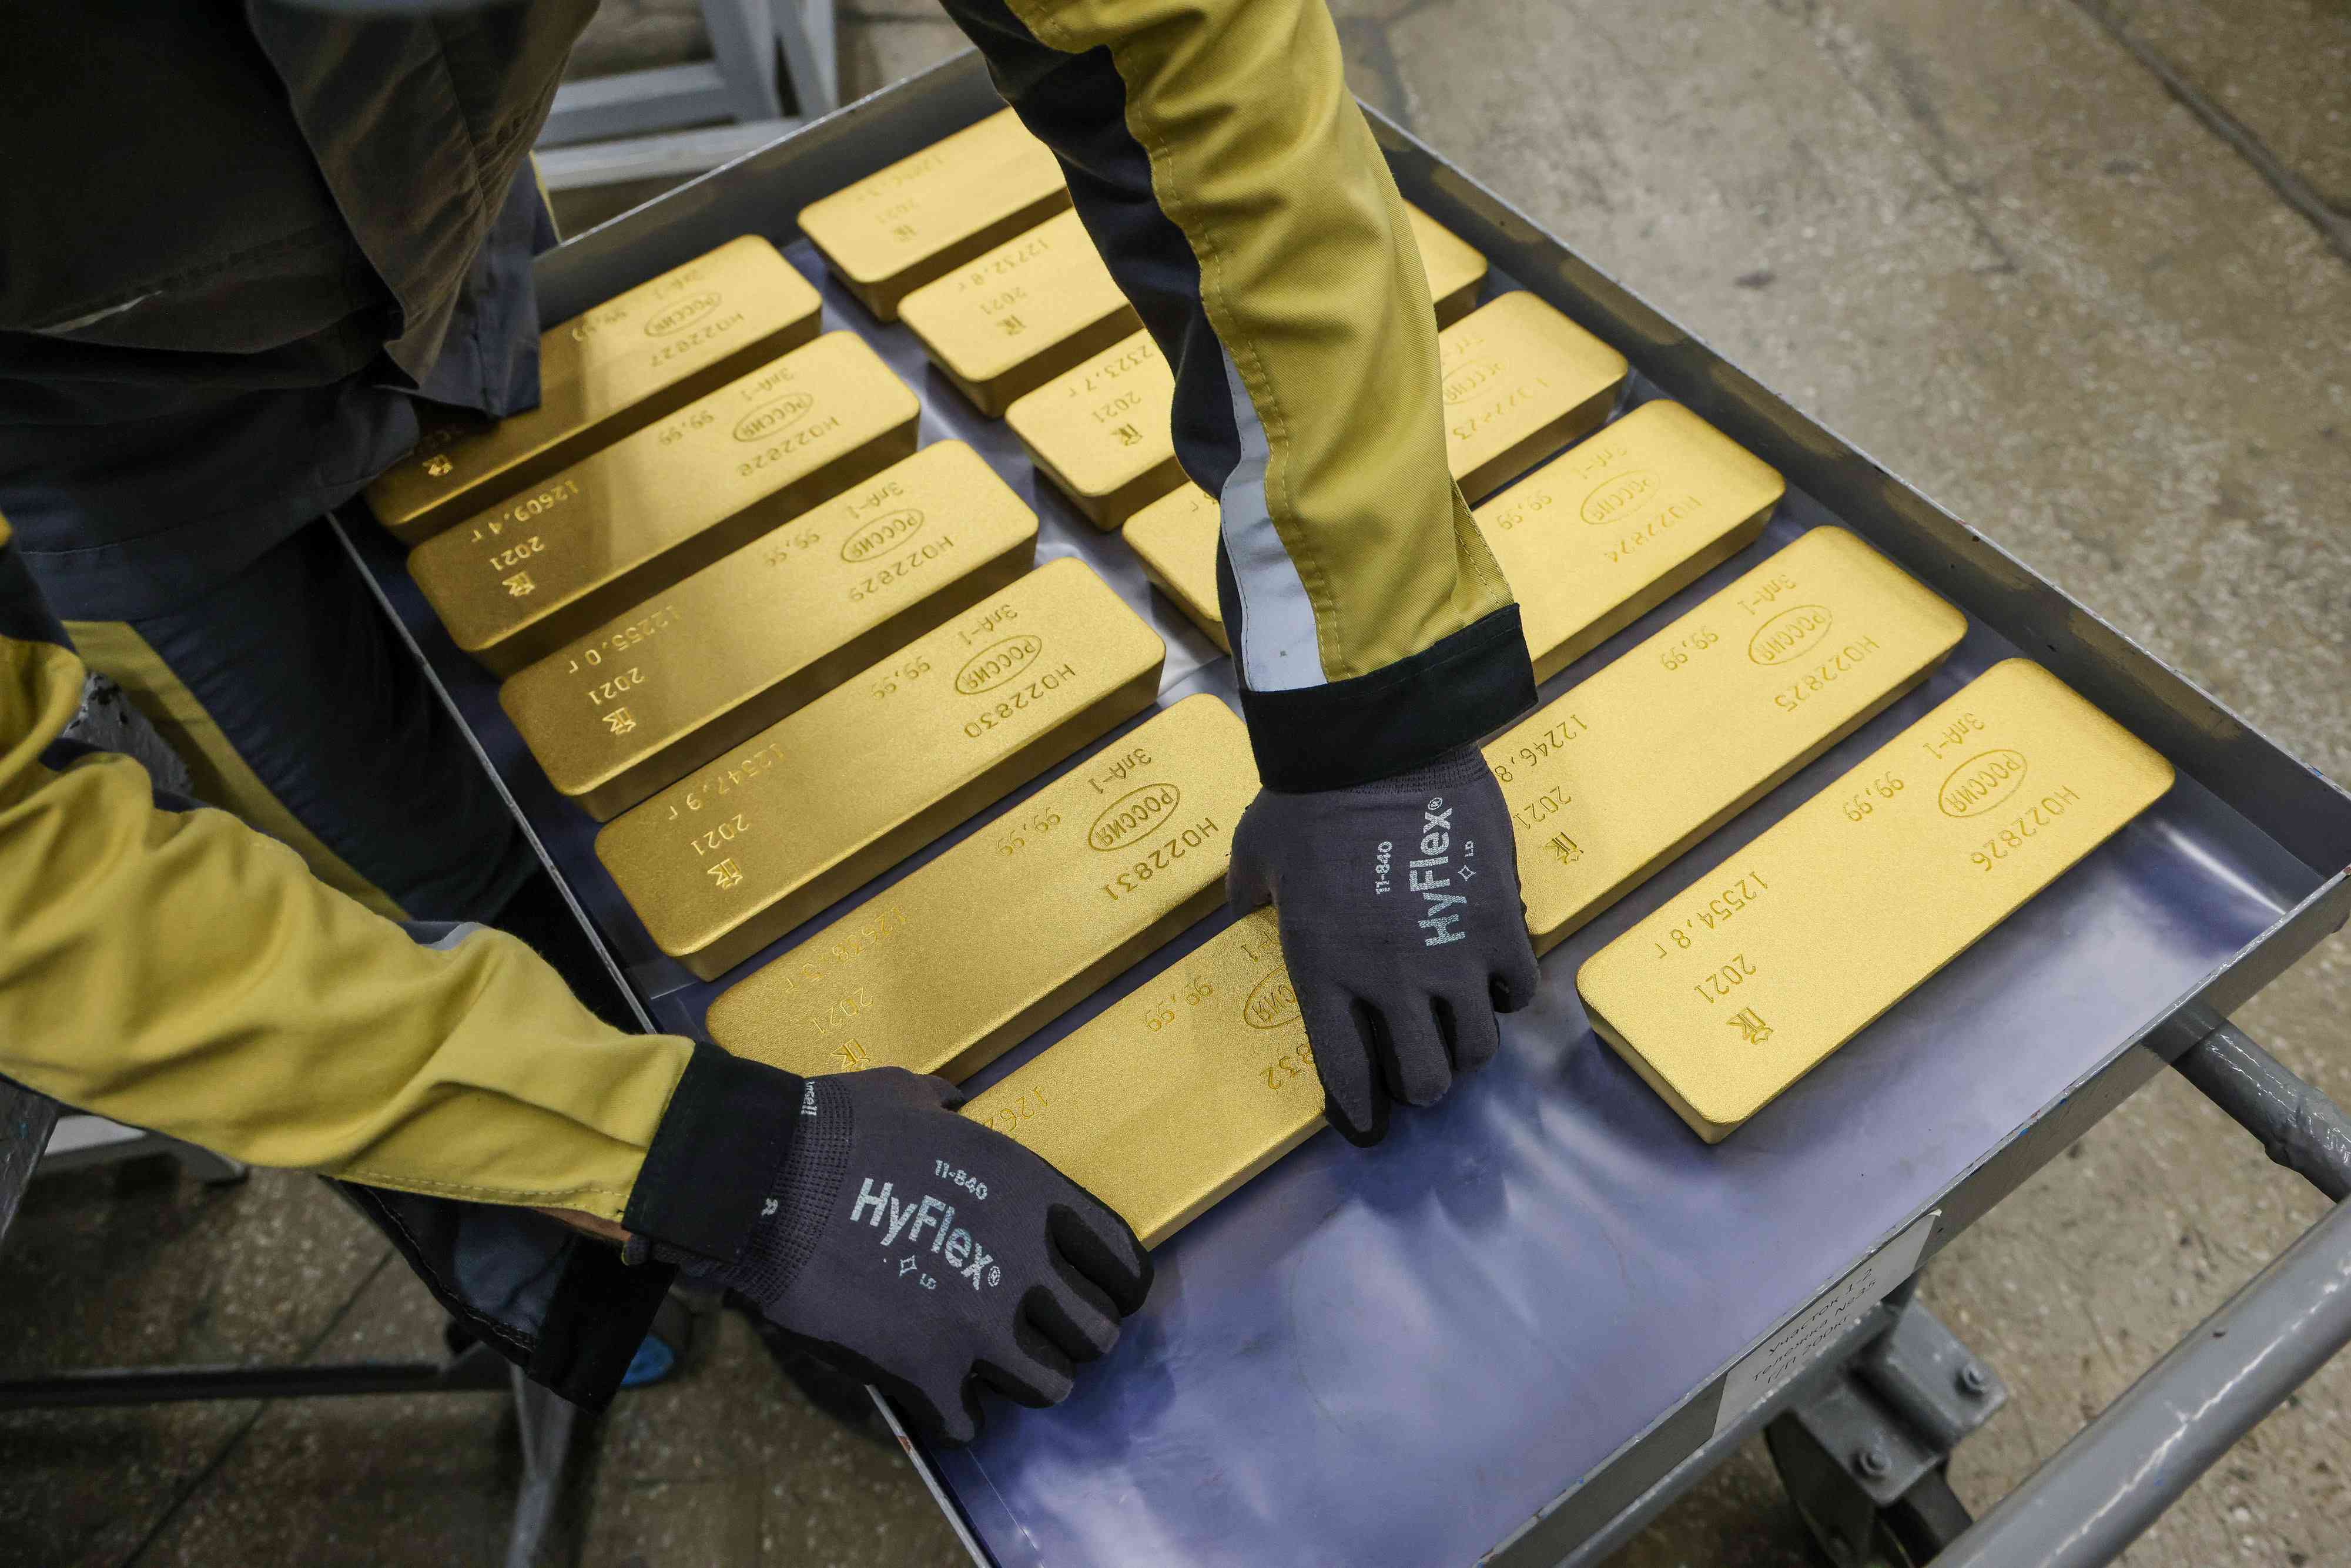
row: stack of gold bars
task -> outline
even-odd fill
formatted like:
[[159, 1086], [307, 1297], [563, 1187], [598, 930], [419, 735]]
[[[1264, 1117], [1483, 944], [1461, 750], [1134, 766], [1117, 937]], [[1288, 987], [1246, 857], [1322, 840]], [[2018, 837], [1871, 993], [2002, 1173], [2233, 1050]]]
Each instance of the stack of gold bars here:
[[[502, 705], [555, 788], [602, 823], [596, 852], [655, 943], [705, 980], [726, 977], [850, 893], [1155, 705], [1165, 646], [1113, 590], [1075, 559], [1033, 568], [1039, 517], [970, 446], [916, 439], [922, 402], [854, 329], [820, 333], [819, 291], [765, 239], [746, 235], [544, 335], [542, 407], [486, 429], [437, 433], [369, 494], [455, 644], [503, 679]], [[1719, 1141], [2166, 791], [2170, 767], [2043, 670], [2016, 659], [1994, 666], [1589, 958], [1576, 982], [1594, 1029], [1702, 1138]], [[707, 1030], [726, 1049], [807, 1074], [885, 1064], [964, 1079], [1209, 912], [1217, 902], [1235, 823], [1259, 787], [1242, 723], [1219, 698], [1199, 695], [1168, 706], [862, 904], [748, 969], [708, 1007]], [[1514, 816], [1530, 935], [1552, 948], [1918, 685], [1965, 635], [1965, 616], [1840, 527], [1806, 530], [1486, 747]], [[1043, 477], [1092, 525], [1123, 533], [1156, 587], [1218, 645], [1217, 503], [1181, 479], [1168, 433], [1171, 374], [1074, 217], [1055, 161], [1005, 111], [806, 208], [799, 224], [876, 334], [905, 330], [982, 416], [1007, 419]], [[1759, 540], [1782, 495], [1782, 476], [1682, 406], [1656, 399], [1621, 413], [1626, 360], [1528, 291], [1479, 303], [1486, 259], [1416, 209], [1412, 223], [1437, 307], [1449, 461], [1518, 596], [1537, 674], [1549, 678]], [[972, 1100], [965, 1111], [1030, 1145], [1114, 1207], [1155, 1246], [1319, 1128], [1322, 1098], [1269, 912], [1233, 924]]]

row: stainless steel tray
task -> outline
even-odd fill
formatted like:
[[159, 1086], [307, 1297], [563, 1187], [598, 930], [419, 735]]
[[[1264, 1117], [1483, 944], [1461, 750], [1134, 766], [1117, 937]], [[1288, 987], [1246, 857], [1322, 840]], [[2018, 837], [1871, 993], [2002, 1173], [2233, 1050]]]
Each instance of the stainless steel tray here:
[[[1050, 1413], [994, 1404], [985, 1437], [967, 1451], [914, 1456], [978, 1557], [1002, 1564], [1553, 1563], [1591, 1536], [1754, 1396], [1755, 1378], [1724, 1375], [1771, 1335], [1805, 1315], [1827, 1334], [1854, 1315], [1838, 1282], [1880, 1283], [1864, 1261], [1896, 1237], [1929, 1255], [2344, 919], [2351, 905], [2351, 800], [2041, 578], [1795, 411], [1423, 146], [1374, 115], [1404, 193], [1492, 258], [1489, 292], [1528, 287], [1625, 351], [1637, 369], [1627, 402], [1672, 395], [1785, 473], [1791, 494], [1763, 540], [1544, 686], [1554, 695], [1803, 529], [1834, 520], [1854, 529], [1970, 613], [1969, 637], [1931, 682], [1548, 956], [1541, 1003], [1510, 1021], [1496, 1065], [1367, 1156], [1320, 1136], [1163, 1249], [1155, 1296], [1109, 1362]], [[2181, 779], [2169, 797], [1719, 1147], [1702, 1145], [1591, 1033], [1571, 983], [1580, 961], [1995, 660], [2019, 652], [2042, 662], [2171, 758]], [[1171, 647], [1162, 700], [1233, 687], [1230, 664], [1148, 586], [1124, 545], [1091, 528], [1035, 475], [1006, 427], [975, 415], [899, 327], [880, 327], [831, 281], [791, 221], [799, 206], [997, 108], [977, 56], [960, 56], [568, 243], [538, 264], [542, 315], [553, 322], [745, 231], [767, 234], [826, 291], [826, 326], [859, 329], [924, 396], [923, 438], [970, 441], [1042, 515], [1040, 557], [1082, 556], [1162, 631]], [[592, 855], [593, 822], [554, 795], [496, 703], [496, 686], [438, 631], [388, 538], [362, 523], [346, 534], [654, 1028], [693, 1032], [716, 991], [656, 952]], [[981, 1075], [1005, 1072], [1216, 930], [1214, 916]]]

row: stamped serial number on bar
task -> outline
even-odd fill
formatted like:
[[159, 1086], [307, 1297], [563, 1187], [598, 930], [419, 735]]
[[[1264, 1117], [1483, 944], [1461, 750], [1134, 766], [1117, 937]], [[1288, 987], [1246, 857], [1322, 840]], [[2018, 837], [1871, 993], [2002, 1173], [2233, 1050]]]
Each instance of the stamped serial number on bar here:
[[644, 798], [1026, 571], [1033, 557], [1037, 517], [967, 444], [947, 441], [928, 446], [822, 506], [800, 515], [520, 672], [502, 685], [499, 700], [555, 786], [601, 821]]
[[1208, 910], [1220, 895], [1234, 824], [1259, 786], [1243, 724], [1221, 700], [1204, 694], [1179, 702], [980, 829], [856, 910], [777, 957], [716, 999], [705, 1017], [711, 1037], [730, 1051], [805, 1075], [891, 1064], [960, 1081]]
[[821, 302], [816, 289], [762, 237], [746, 235], [540, 334], [538, 405], [484, 429], [447, 428], [429, 434], [416, 450], [368, 486], [367, 500], [375, 517], [400, 542], [413, 547], [455, 522], [536, 483], [596, 448], [630, 434], [757, 366], [815, 338]]
[[1038, 569], [994, 598], [948, 622], [609, 823], [597, 836], [596, 852], [659, 946], [703, 978], [713, 978], [975, 811], [1150, 704], [1165, 645], [1090, 568], [1066, 557]]
[[915, 395], [852, 332], [832, 332], [555, 475], [535, 492], [454, 527], [413, 552], [409, 570], [459, 647], [496, 674], [508, 674], [676, 582], [773, 526], [913, 453], [920, 406]]

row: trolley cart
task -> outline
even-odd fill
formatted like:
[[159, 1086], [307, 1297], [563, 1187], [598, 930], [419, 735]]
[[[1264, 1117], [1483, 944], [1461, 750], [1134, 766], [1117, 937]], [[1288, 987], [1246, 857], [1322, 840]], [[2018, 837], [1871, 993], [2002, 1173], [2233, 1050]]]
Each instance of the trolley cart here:
[[[1841, 522], [1969, 614], [1965, 643], [1928, 683], [1546, 957], [1542, 999], [1507, 1023], [1499, 1060], [1370, 1155], [1318, 1137], [1167, 1245], [1154, 1296], [1113, 1357], [1055, 1411], [995, 1406], [982, 1441], [956, 1453], [907, 1448], [977, 1562], [998, 1564], [1594, 1563], [1761, 1425], [1816, 1531], [1848, 1563], [1874, 1538], [1922, 1556], [1966, 1526], [1939, 1479], [1949, 1448], [1998, 1405], [1999, 1383], [1910, 1300], [1918, 1266], [2152, 1075], [2174, 1062], [2292, 1166], [2339, 1197], [2351, 1181], [2351, 1140], [2334, 1109], [2225, 1026], [2228, 1015], [2351, 912], [2351, 799], [2039, 577], [1756, 382], [1376, 113], [1372, 119], [1405, 195], [1492, 259], [1486, 292], [1529, 287], [1628, 355], [1636, 369], [1626, 400], [1675, 397], [1787, 476], [1789, 497], [1760, 542], [1546, 685], [1552, 696], [1807, 528]], [[1995, 661], [2020, 653], [2037, 660], [2172, 760], [2180, 779], [2168, 797], [1719, 1146], [1705, 1146], [1591, 1032], [1571, 981], [1582, 960]], [[903, 327], [881, 327], [833, 283], [791, 224], [799, 207], [994, 110], [983, 66], [968, 54], [875, 95], [563, 246], [540, 261], [540, 307], [551, 323], [747, 231], [766, 234], [826, 289], [826, 326], [858, 329], [924, 397], [923, 438], [970, 442], [1043, 516], [1040, 556], [1081, 555], [1155, 623], [1171, 645], [1161, 699], [1231, 688], [1230, 664], [1147, 585], [1124, 544], [1085, 525], [1035, 474], [1008, 431], [965, 404]], [[1962, 1562], [2103, 1562], [2351, 1332], [2351, 1223], [2337, 1210], [1954, 1550]], [[496, 705], [495, 686], [439, 631], [381, 530], [356, 517], [345, 532], [650, 1025], [693, 1031], [716, 991], [658, 953], [591, 853], [593, 822], [556, 797]], [[987, 1084], [1206, 937], [1221, 915], [1121, 978], [976, 1080]]]

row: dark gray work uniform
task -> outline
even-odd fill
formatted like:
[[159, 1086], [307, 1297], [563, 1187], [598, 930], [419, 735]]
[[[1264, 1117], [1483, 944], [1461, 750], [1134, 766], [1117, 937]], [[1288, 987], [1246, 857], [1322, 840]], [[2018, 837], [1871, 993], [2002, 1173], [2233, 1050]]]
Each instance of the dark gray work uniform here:
[[495, 916], [535, 865], [504, 807], [320, 519], [415, 443], [422, 403], [492, 417], [536, 403], [538, 333], [529, 259], [555, 240], [527, 155], [591, 0], [352, 19], [256, 0], [35, 0], [0, 12], [0, 506], [25, 561], [88, 664], [118, 682], [189, 762], [198, 794], [297, 848], [321, 879], [393, 917], [455, 919]]

